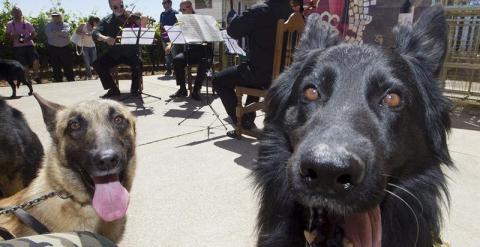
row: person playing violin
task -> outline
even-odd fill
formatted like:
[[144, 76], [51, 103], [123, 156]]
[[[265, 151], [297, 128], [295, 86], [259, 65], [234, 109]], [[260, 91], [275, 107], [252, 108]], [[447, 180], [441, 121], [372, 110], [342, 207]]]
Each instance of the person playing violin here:
[[109, 0], [109, 5], [112, 11], [112, 13], [103, 18], [98, 24], [92, 33], [92, 37], [98, 42], [106, 44], [106, 52], [97, 59], [92, 65], [98, 74], [104, 89], [109, 91], [99, 98], [110, 98], [114, 96], [120, 95], [119, 89], [115, 84], [110, 72], [112, 68], [120, 64], [125, 64], [131, 67], [132, 81], [130, 93], [135, 94], [139, 94], [139, 87], [141, 76], [142, 61], [138, 54], [138, 47], [134, 45], [122, 45], [116, 44], [116, 37], [121, 35], [121, 29], [128, 26], [127, 24], [136, 24], [135, 15], [131, 15], [129, 11], [126, 11], [122, 0]]

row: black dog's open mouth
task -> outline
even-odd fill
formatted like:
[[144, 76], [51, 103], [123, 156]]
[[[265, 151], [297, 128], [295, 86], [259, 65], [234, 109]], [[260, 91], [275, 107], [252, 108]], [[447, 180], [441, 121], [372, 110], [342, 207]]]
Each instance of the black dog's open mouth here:
[[381, 245], [382, 228], [381, 221], [381, 211], [379, 206], [378, 206], [370, 210], [362, 213], [356, 213], [345, 216], [340, 216], [330, 212], [325, 209], [310, 209], [310, 213], [307, 220], [308, 224], [305, 231], [305, 238], [309, 245], [310, 246], [320, 247], [325, 246], [343, 246], [366, 247], [380, 247]]

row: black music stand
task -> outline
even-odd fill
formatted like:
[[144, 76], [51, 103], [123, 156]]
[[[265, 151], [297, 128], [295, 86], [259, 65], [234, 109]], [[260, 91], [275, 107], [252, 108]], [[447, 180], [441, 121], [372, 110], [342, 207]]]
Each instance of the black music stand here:
[[[176, 26], [166, 27], [169, 37], [173, 44], [182, 44], [186, 46], [194, 44], [200, 44], [218, 42], [223, 41], [215, 20], [212, 16], [192, 15], [181, 15], [183, 16], [178, 16], [179, 22]], [[204, 97], [203, 104], [194, 110], [187, 116], [177, 124], [180, 125], [205, 106], [208, 106], [216, 118], [223, 126], [227, 130], [225, 123], [221, 119], [219, 115], [213, 107], [212, 108], [208, 87], [208, 80], [205, 85], [206, 91], [206, 96]], [[212, 73], [207, 75], [207, 79], [213, 77], [214, 70], [213, 66], [214, 66], [213, 56], [208, 55], [208, 46], [204, 45], [205, 58], [212, 58], [209, 62], [210, 71], [206, 73]], [[207, 126], [207, 132], [209, 136], [211, 126], [215, 121]], [[201, 34], [201, 31], [207, 32], [214, 32], [206, 35]], [[185, 52], [186, 59], [188, 63], [188, 54]], [[200, 33], [196, 32], [201, 29]]]
[[[141, 45], [153, 45], [153, 42], [155, 33], [155, 29], [148, 27], [142, 27], [142, 25], [138, 25], [138, 27], [125, 28], [122, 33], [122, 45], [135, 45], [137, 50], [137, 55], [141, 60]], [[160, 97], [143, 92], [143, 62], [140, 67], [139, 80], [139, 90], [138, 94], [131, 94], [125, 97], [118, 100], [122, 101], [138, 95], [144, 109], [145, 109], [143, 97], [140, 95], [147, 95], [148, 97], [152, 97], [161, 100]]]

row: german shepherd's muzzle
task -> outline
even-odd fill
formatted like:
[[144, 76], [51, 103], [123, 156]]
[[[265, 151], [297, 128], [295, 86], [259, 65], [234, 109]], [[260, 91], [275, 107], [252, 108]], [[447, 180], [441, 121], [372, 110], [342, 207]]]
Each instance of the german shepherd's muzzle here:
[[[135, 146], [135, 120], [130, 111], [116, 101], [106, 100], [86, 101], [70, 107], [66, 107], [47, 101], [39, 96], [35, 95], [41, 107], [45, 123], [52, 138], [52, 146], [45, 159], [38, 176], [29, 187], [15, 195], [0, 202], [0, 207], [17, 205], [52, 191], [64, 191], [71, 195], [71, 199], [65, 200], [58, 198], [52, 198], [28, 210], [34, 216], [39, 219], [53, 232], [78, 231], [88, 231], [97, 232], [116, 242], [120, 239], [124, 229], [129, 201], [129, 194], [136, 165]], [[12, 217], [6, 217], [0, 216], [0, 225], [12, 231], [17, 237], [32, 234], [25, 226], [20, 224]]]

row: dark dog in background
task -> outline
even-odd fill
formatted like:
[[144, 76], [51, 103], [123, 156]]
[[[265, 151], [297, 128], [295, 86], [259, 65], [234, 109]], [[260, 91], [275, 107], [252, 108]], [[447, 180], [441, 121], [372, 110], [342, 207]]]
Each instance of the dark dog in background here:
[[[0, 80], [4, 80], [7, 81], [12, 89], [12, 93], [11, 98], [16, 98], [16, 90], [22, 83], [28, 86], [29, 90], [28, 95], [32, 95], [33, 91], [32, 84], [28, 79], [27, 81], [25, 70], [23, 66], [19, 62], [15, 60], [0, 59]], [[16, 87], [14, 81], [17, 81]]]
[[394, 28], [395, 47], [389, 49], [368, 45], [341, 44], [335, 29], [321, 21], [320, 16], [312, 14], [309, 18], [292, 66], [283, 73], [268, 93], [264, 138], [261, 143], [258, 163], [253, 172], [261, 203], [258, 219], [258, 246], [292, 247], [315, 246], [395, 247], [416, 246], [432, 246], [440, 241], [441, 207], [449, 198], [442, 166], [453, 167], [446, 142], [450, 124], [449, 113], [450, 103], [442, 94], [437, 80], [447, 48], [447, 29], [442, 6], [434, 6], [427, 10], [414, 25], [401, 25]]
[[44, 153], [42, 145], [37, 136], [30, 128], [22, 113], [16, 109], [8, 105], [4, 100], [0, 99], [0, 188], [0, 198], [10, 196], [14, 194], [29, 185], [36, 176], [42, 160]]

